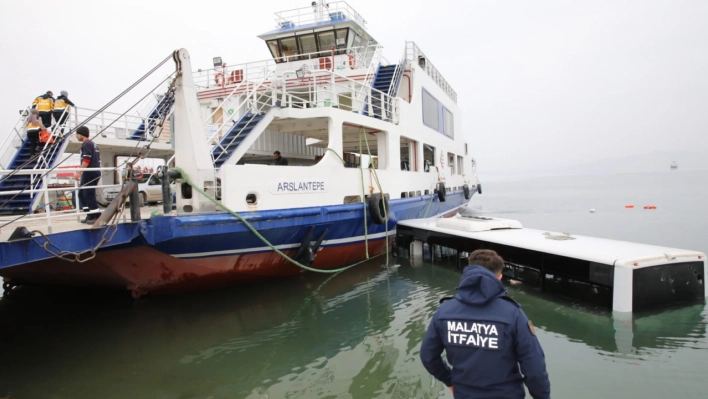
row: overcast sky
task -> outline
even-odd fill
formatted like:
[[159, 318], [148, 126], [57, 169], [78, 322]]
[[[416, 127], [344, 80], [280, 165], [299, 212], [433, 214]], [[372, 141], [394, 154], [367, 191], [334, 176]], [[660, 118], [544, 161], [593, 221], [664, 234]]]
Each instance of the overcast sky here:
[[[415, 41], [457, 92], [464, 132], [482, 173], [499, 173], [521, 168], [540, 168], [663, 150], [706, 151], [708, 147], [708, 0], [612, 0], [575, 1], [520, 0], [458, 1], [350, 0], [350, 4], [368, 21], [369, 32], [385, 46], [385, 56], [392, 61], [400, 57], [406, 40]], [[0, 69], [4, 82], [0, 105], [0, 134], [5, 135], [17, 119], [17, 111], [47, 90], [67, 90], [75, 104], [96, 109], [102, 106], [178, 47], [190, 50], [195, 68], [211, 66], [211, 57], [220, 55], [230, 64], [266, 59], [269, 55], [265, 45], [256, 35], [274, 29], [274, 11], [310, 6], [310, 0], [227, 1], [84, 0], [2, 0], [0, 7]]]

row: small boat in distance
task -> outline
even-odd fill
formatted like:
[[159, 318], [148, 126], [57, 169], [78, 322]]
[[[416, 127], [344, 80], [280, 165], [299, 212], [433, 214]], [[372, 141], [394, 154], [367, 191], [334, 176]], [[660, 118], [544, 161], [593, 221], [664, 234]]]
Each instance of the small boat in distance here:
[[673, 161], [670, 167], [671, 170], [677, 170], [678, 167], [676, 161]]

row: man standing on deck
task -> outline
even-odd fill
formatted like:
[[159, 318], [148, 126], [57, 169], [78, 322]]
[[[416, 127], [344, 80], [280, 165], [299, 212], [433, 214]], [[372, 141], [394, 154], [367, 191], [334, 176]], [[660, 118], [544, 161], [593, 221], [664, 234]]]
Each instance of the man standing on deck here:
[[[92, 224], [97, 220], [100, 215], [100, 211], [98, 203], [96, 199], [96, 186], [101, 176], [101, 171], [77, 171], [74, 177], [76, 181], [80, 180], [80, 186], [83, 188], [79, 190], [80, 200], [80, 204], [84, 210], [90, 214], [81, 223]], [[85, 126], [81, 126], [76, 131], [76, 136], [79, 141], [83, 143], [81, 147], [81, 155], [82, 163], [80, 168], [100, 168], [100, 152], [97, 146], [93, 141], [89, 140], [89, 129]]]
[[[532, 325], [518, 303], [507, 296], [501, 280], [504, 263], [501, 257], [491, 250], [476, 250], [468, 257], [469, 265], [465, 268], [455, 297], [443, 302], [433, 317], [423, 341], [420, 354], [424, 367], [436, 378], [449, 387], [456, 399], [500, 398], [521, 399], [525, 398], [524, 383], [534, 399], [550, 399], [550, 384], [545, 363], [545, 357]], [[443, 361], [441, 354], [444, 349], [451, 368]]]
[[289, 164], [288, 163], [287, 159], [283, 158], [281, 155], [280, 151], [276, 150], [273, 155], [274, 155], [275, 161], [275, 165], [282, 165], [286, 166]]

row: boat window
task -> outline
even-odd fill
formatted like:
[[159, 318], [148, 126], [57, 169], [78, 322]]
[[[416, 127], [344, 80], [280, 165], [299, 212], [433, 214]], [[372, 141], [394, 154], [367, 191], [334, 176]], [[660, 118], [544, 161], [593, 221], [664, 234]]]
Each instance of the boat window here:
[[447, 108], [443, 107], [444, 134], [451, 138], [454, 138], [454, 124], [453, 115]]
[[335, 31], [324, 31], [318, 33], [318, 40], [320, 53], [318, 54], [321, 56], [326, 56], [331, 55], [331, 50], [335, 45]]
[[353, 34], [349, 36], [353, 36], [353, 41], [351, 47], [357, 51], [361, 50], [358, 48], [361, 46], [362, 38], [358, 34], [354, 33]]
[[423, 146], [424, 171], [429, 172], [435, 165], [435, 147], [425, 144]]
[[[314, 34], [308, 34], [304, 35], [298, 37], [300, 47], [302, 54], [317, 53], [317, 43]], [[313, 56], [311, 54], [308, 58]]]
[[280, 58], [280, 52], [277, 40], [269, 40], [271, 41], [267, 41], [267, 44], [272, 56], [277, 62], [281, 61]]
[[285, 62], [297, 60], [300, 58], [295, 56], [299, 55], [298, 51], [295, 37], [286, 38], [280, 39], [280, 47], [282, 56], [286, 57]]
[[450, 169], [451, 175], [452, 175], [456, 174], [455, 159], [455, 155], [452, 153], [448, 153], [448, 165]]
[[439, 132], [439, 102], [429, 93], [428, 93], [424, 88], [422, 93], [423, 119], [423, 123], [427, 126]]
[[417, 149], [417, 142], [402, 136], [400, 138], [400, 154], [401, 170], [408, 171], [418, 171], [418, 165], [417, 158], [418, 160]]
[[338, 29], [336, 32], [336, 41], [337, 55], [345, 54], [346, 53], [347, 41], [347, 37], [349, 29]]
[[459, 174], [463, 174], [464, 164], [464, 158], [461, 156], [457, 156], [457, 173]]

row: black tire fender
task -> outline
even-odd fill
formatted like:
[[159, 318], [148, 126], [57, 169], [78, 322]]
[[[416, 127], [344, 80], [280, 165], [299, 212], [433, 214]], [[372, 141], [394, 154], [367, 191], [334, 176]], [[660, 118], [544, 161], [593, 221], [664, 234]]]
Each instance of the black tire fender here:
[[437, 191], [439, 201], [441, 202], [445, 202], [446, 200], [446, 188], [444, 183], [440, 182], [439, 184], [438, 182], [438, 193]]
[[477, 188], [477, 190], [478, 194], [482, 194], [482, 190], [481, 183], [478, 183]]
[[467, 200], [470, 199], [470, 190], [468, 185], [466, 183], [463, 187], [464, 198]]
[[369, 202], [369, 211], [371, 219], [375, 224], [385, 224], [389, 217], [390, 212], [389, 201], [389, 194], [384, 194], [382, 198], [381, 193], [375, 193], [370, 195]]

